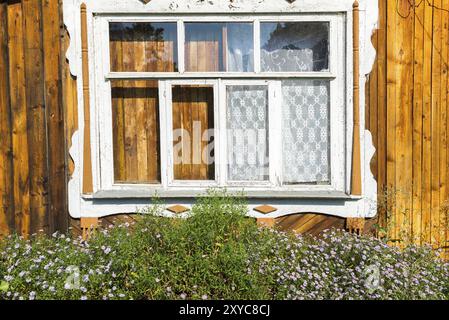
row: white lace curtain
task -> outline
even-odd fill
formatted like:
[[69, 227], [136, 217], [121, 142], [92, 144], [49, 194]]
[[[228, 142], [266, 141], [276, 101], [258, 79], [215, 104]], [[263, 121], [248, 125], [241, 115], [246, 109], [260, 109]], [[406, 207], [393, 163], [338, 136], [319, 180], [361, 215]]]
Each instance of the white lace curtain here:
[[267, 86], [227, 86], [227, 104], [228, 164], [228, 180], [233, 181], [260, 181], [267, 180], [269, 176], [268, 167], [268, 95]]
[[[330, 179], [330, 160], [329, 82], [325, 80], [288, 80], [282, 82], [282, 93], [283, 167], [283, 179], [285, 184], [319, 183], [328, 183]], [[263, 181], [269, 179], [268, 142], [268, 94], [266, 86], [227, 86], [228, 165], [228, 180], [233, 181]]]
[[329, 24], [321, 22], [297, 22], [275, 23], [270, 22], [268, 23], [261, 23], [261, 70], [264, 72], [300, 72], [323, 71], [328, 69], [329, 47]]
[[329, 82], [325, 80], [290, 80], [282, 82], [283, 112], [283, 175], [284, 183], [290, 184], [307, 183], [326, 183], [330, 181], [330, 168], [329, 159], [330, 147], [329, 143], [330, 139], [329, 106]]

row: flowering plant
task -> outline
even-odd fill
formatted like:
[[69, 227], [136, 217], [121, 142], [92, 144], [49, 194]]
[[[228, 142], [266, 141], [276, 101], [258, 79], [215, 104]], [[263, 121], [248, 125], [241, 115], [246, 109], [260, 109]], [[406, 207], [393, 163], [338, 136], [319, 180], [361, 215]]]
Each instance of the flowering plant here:
[[438, 258], [438, 254], [429, 247], [409, 246], [402, 249], [391, 247], [377, 239], [358, 236], [337, 230], [328, 230], [319, 237], [302, 236], [270, 229], [258, 228], [253, 220], [245, 217], [247, 208], [243, 197], [211, 190], [208, 197], [199, 199], [188, 219], [161, 218], [157, 215], [163, 207], [156, 205], [141, 213], [133, 226], [127, 223], [99, 231], [89, 242], [56, 232], [52, 237], [35, 236], [28, 240], [14, 235], [0, 241], [0, 299], [445, 299], [449, 298], [449, 265]]

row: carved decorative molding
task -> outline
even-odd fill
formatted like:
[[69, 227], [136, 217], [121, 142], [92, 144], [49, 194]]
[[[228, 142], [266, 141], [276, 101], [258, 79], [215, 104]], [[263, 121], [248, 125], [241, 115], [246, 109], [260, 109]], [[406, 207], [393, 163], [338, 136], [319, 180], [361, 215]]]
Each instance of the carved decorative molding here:
[[362, 195], [361, 149], [360, 134], [360, 60], [360, 15], [359, 2], [355, 0], [353, 7], [353, 140], [352, 163], [351, 186], [351, 194], [358, 196]]
[[169, 211], [176, 214], [179, 214], [190, 211], [190, 209], [184, 206], [180, 205], [176, 205], [166, 208]]
[[87, 6], [83, 2], [80, 7], [81, 26], [82, 64], [82, 72], [84, 104], [83, 108], [84, 110], [84, 138], [83, 177], [83, 194], [91, 194], [93, 190], [92, 162], [91, 153], [91, 142], [90, 119], [90, 92], [89, 69], [88, 42]]
[[254, 209], [254, 210], [263, 214], [268, 214], [277, 211], [277, 208], [267, 205], [261, 205], [263, 206], [259, 206], [255, 208]]
[[[98, 139], [90, 139], [91, 150], [86, 142], [90, 136], [97, 137], [101, 128], [96, 118], [99, 113], [94, 96], [100, 92], [96, 90], [95, 49], [96, 43], [92, 28], [97, 21], [94, 17], [102, 18], [102, 14], [111, 15], [116, 13], [146, 16], [152, 14], [182, 15], [188, 13], [193, 15], [220, 14], [232, 15], [237, 14], [247, 15], [277, 12], [284, 14], [312, 14], [346, 12], [351, 19], [351, 12], [360, 10], [359, 23], [355, 22], [353, 27], [357, 26], [359, 45], [353, 44], [360, 50], [358, 55], [347, 49], [348, 73], [352, 75], [352, 57], [359, 56], [358, 66], [359, 75], [354, 75], [359, 81], [357, 88], [359, 101], [355, 101], [360, 109], [355, 117], [356, 125], [360, 128], [359, 137], [347, 137], [347, 158], [351, 159], [351, 145], [355, 140], [360, 145], [353, 149], [360, 151], [354, 155], [354, 164], [361, 166], [354, 171], [348, 162], [345, 184], [345, 192], [352, 195], [359, 193], [356, 187], [358, 181], [362, 194], [355, 197], [338, 199], [333, 197], [312, 201], [308, 197], [289, 198], [278, 197], [252, 198], [248, 215], [255, 218], [268, 218], [265, 213], [253, 209], [268, 202], [277, 210], [269, 213], [269, 218], [277, 218], [294, 213], [315, 212], [342, 217], [354, 216], [361, 217], [371, 217], [376, 214], [377, 198], [377, 184], [373, 176], [369, 165], [375, 151], [370, 132], [364, 129], [364, 121], [365, 77], [361, 76], [369, 73], [375, 59], [375, 50], [369, 40], [376, 27], [378, 18], [378, 0], [359, 0], [359, 8], [353, 8], [354, 0], [303, 0], [299, 1], [291, 0], [256, 0], [234, 1], [237, 5], [229, 7], [229, 0], [223, 1], [175, 0], [163, 1], [140, 0], [136, 1], [86, 0], [63, 0], [63, 9], [64, 23], [70, 36], [70, 43], [66, 54], [71, 74], [82, 81], [77, 81], [77, 117], [81, 126], [73, 134], [70, 155], [74, 162], [74, 169], [69, 182], [69, 212], [73, 218], [99, 217], [132, 212], [146, 208], [152, 201], [146, 198], [134, 199], [116, 197], [100, 198], [98, 191], [103, 191], [100, 182], [100, 167], [97, 162], [99, 143]], [[186, 197], [175, 200], [182, 206], [189, 208], [195, 203], [195, 199]], [[349, 96], [346, 113], [353, 125], [352, 93], [348, 91]], [[82, 3], [86, 3], [86, 10], [79, 10]], [[167, 207], [164, 214], [174, 214]], [[86, 92], [89, 83], [90, 92]], [[90, 135], [86, 131], [90, 127]], [[91, 127], [85, 123], [92, 123]], [[91, 195], [89, 189], [94, 191]]]

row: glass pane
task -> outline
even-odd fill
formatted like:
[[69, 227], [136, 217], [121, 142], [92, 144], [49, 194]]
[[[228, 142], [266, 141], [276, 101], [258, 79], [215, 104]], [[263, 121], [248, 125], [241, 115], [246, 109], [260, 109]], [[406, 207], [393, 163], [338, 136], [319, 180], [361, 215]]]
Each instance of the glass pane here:
[[110, 57], [111, 71], [116, 72], [178, 72], [177, 51], [177, 23], [138, 23], [110, 23]]
[[329, 71], [329, 23], [325, 22], [288, 22], [286, 23], [261, 23], [261, 70], [264, 72], [298, 72], [325, 71]]
[[227, 56], [224, 58], [227, 63], [227, 71], [232, 72], [254, 72], [254, 51], [253, 28], [252, 23], [226, 23], [227, 37]]
[[187, 85], [177, 85], [172, 88], [173, 133], [174, 177], [175, 180], [215, 180], [214, 138], [214, 94], [212, 86]]
[[238, 72], [249, 72], [254, 70], [253, 64], [253, 25], [250, 23], [185, 23], [185, 61], [186, 71], [193, 72], [221, 72], [225, 71]]
[[159, 122], [159, 113], [158, 82], [153, 80], [147, 81], [142, 80], [136, 81], [115, 81], [111, 81], [112, 95], [113, 144], [114, 162], [114, 174], [116, 183], [160, 183]]
[[267, 86], [227, 86], [227, 109], [228, 163], [228, 180], [233, 181], [263, 181], [269, 179], [268, 140], [268, 90]]
[[329, 81], [325, 80], [288, 80], [282, 82], [282, 91], [283, 101], [282, 105], [283, 113], [283, 176], [285, 184], [293, 184], [310, 183], [325, 184], [330, 182], [330, 131], [329, 108]]

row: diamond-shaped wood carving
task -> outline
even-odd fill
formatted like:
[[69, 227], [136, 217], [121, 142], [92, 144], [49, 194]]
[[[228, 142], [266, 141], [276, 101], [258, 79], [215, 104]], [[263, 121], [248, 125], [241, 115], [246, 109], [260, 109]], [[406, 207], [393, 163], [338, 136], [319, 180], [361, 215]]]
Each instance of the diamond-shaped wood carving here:
[[190, 209], [184, 206], [180, 205], [173, 205], [175, 206], [167, 207], [167, 210], [176, 214], [179, 214], [190, 211]]
[[142, 2], [146, 4], [150, 2], [152, 0], [139, 0]]
[[254, 210], [261, 213], [265, 214], [269, 214], [269, 213], [277, 211], [277, 208], [267, 205], [264, 205], [256, 207], [255, 206]]

